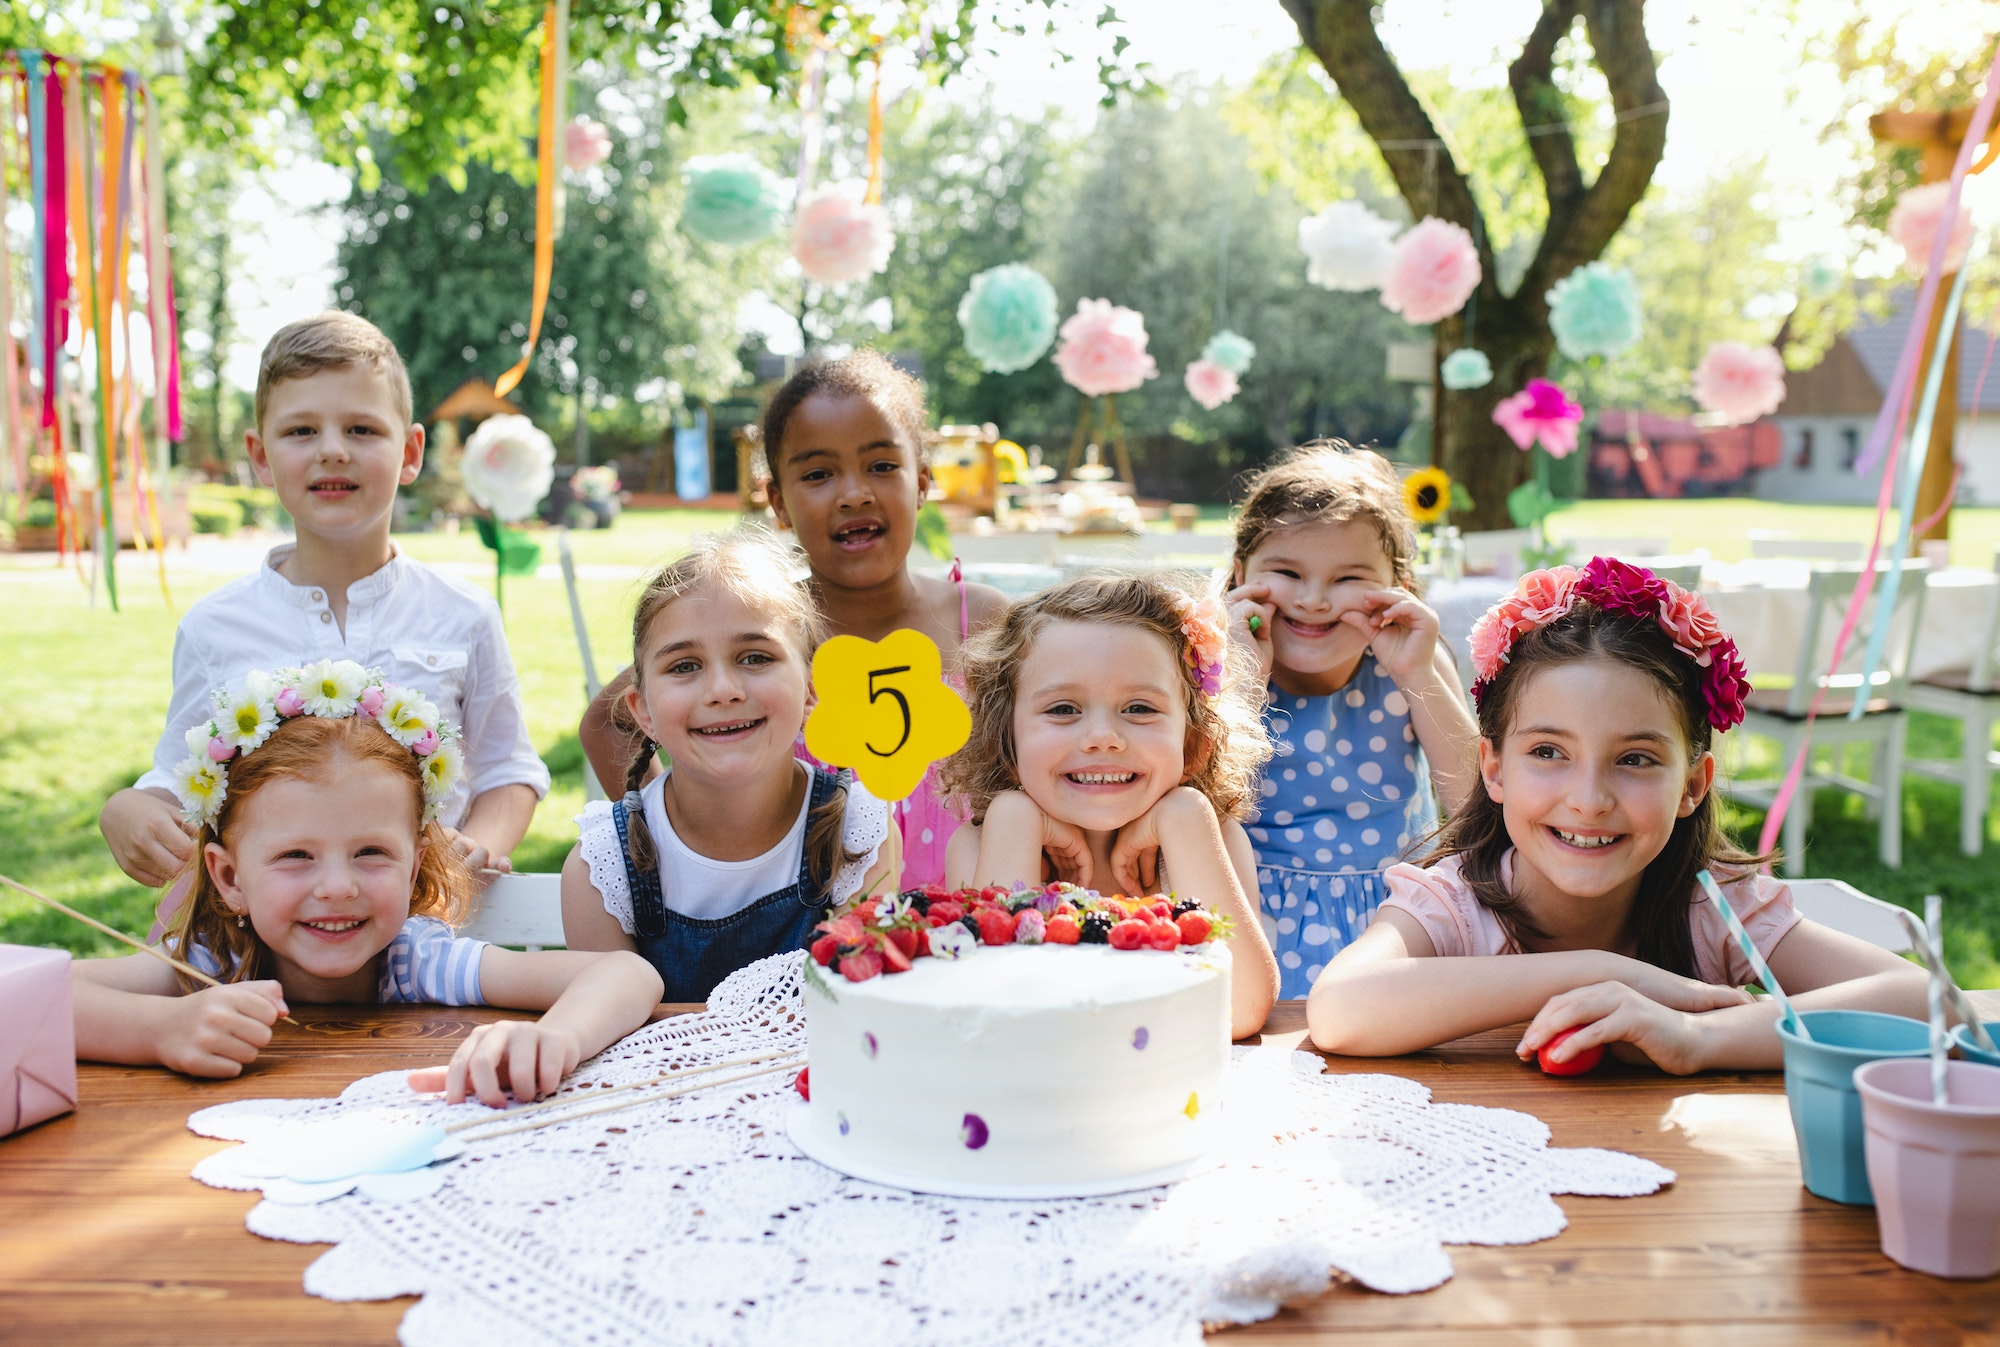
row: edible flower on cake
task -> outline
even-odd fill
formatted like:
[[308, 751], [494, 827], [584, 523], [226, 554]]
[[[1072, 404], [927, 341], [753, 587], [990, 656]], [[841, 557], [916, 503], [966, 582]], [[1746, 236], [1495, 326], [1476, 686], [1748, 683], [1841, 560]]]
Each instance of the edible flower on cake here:
[[1106, 944], [1115, 949], [1170, 951], [1228, 937], [1229, 919], [1191, 899], [1176, 900], [1171, 893], [1145, 896], [1107, 895], [1059, 881], [1039, 889], [992, 886], [952, 891], [936, 885], [853, 903], [815, 929], [821, 933], [809, 948], [814, 961], [854, 982], [909, 970], [915, 958], [930, 956], [949, 961], [963, 957], [981, 946]]

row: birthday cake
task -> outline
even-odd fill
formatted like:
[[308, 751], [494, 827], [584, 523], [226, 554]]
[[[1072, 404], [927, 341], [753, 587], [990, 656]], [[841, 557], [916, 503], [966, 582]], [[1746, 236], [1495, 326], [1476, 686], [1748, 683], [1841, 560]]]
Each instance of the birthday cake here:
[[1204, 1152], [1217, 1122], [1221, 1080], [1229, 1058], [1230, 962], [1215, 917], [1192, 903], [1105, 897], [1061, 885], [1044, 890], [914, 894], [865, 904], [825, 925], [803, 978], [809, 1057], [791, 1133], [808, 1155], [856, 1177], [921, 1191], [977, 1196], [1083, 1196], [1148, 1186], [1177, 1178]]

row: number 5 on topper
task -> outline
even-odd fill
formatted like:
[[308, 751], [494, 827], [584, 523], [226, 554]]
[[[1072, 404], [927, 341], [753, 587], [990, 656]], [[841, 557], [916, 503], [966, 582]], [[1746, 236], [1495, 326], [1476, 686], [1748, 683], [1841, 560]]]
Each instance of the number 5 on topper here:
[[917, 630], [895, 630], [878, 643], [850, 635], [834, 636], [820, 646], [811, 663], [816, 703], [804, 726], [807, 749], [824, 764], [852, 769], [870, 793], [885, 801], [908, 798], [933, 762], [954, 754], [969, 738], [971, 718], [963, 699], [943, 681], [940, 652], [935, 642]]

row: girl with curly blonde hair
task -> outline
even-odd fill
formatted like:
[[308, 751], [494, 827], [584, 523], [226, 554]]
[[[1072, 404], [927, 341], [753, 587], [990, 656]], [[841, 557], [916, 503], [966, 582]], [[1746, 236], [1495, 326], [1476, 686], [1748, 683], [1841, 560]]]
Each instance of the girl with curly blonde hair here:
[[954, 835], [945, 858], [949, 885], [1039, 883], [1055, 879], [1136, 896], [1168, 887], [1231, 918], [1232, 1024], [1238, 1038], [1259, 1030], [1276, 995], [1277, 967], [1256, 917], [1255, 858], [1239, 819], [1254, 806], [1256, 771], [1270, 750], [1256, 711], [1262, 687], [1246, 654], [1227, 641], [1221, 607], [1149, 577], [1088, 577], [1014, 603], [998, 623], [966, 646], [966, 681], [974, 728], [967, 744], [944, 768], [944, 790], [973, 821]]

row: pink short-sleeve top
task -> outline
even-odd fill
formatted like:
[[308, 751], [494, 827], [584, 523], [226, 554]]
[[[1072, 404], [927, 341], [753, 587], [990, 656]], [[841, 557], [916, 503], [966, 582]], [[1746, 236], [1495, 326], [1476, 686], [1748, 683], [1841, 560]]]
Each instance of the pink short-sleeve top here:
[[[1427, 869], [1403, 863], [1384, 872], [1388, 893], [1380, 906], [1399, 908], [1420, 924], [1441, 958], [1515, 953], [1497, 916], [1480, 902], [1462, 874], [1460, 859], [1454, 855]], [[1724, 893], [1762, 956], [1766, 957], [1801, 919], [1787, 884], [1769, 876], [1752, 873], [1721, 885]], [[1740, 986], [1756, 980], [1756, 974], [1729, 932], [1725, 918], [1706, 900], [1690, 903], [1689, 922], [1698, 979], [1714, 985]], [[1502, 861], [1502, 882], [1510, 885], [1514, 852], [1508, 851]]]

